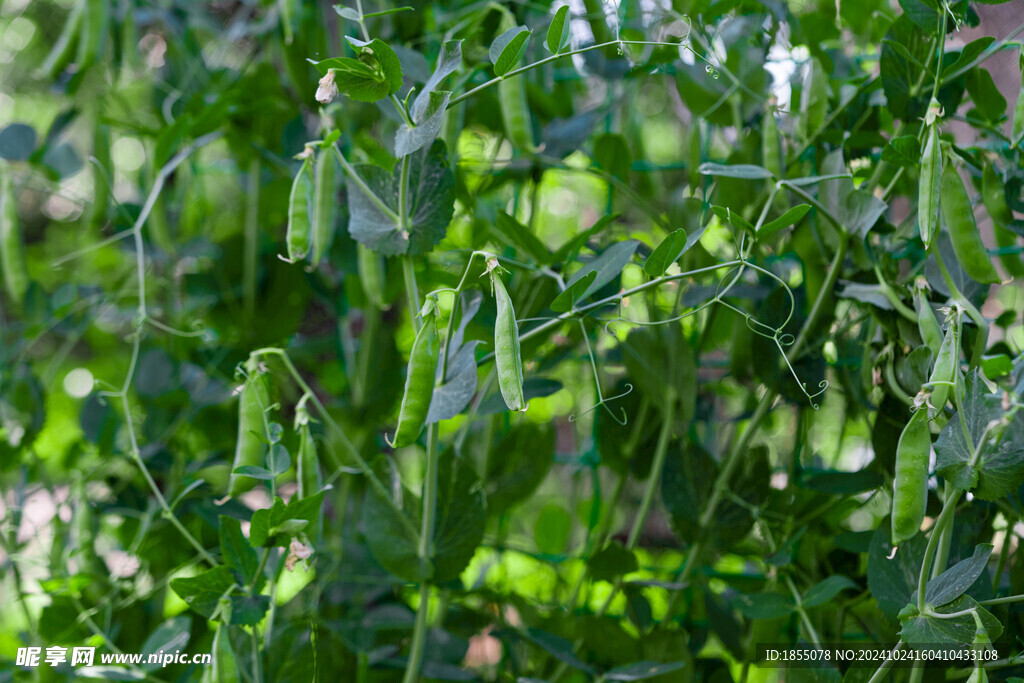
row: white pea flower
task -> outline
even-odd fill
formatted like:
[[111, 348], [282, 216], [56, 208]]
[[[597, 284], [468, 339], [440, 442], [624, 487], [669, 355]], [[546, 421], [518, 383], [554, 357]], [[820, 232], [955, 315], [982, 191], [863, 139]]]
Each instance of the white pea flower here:
[[320, 80], [315, 96], [316, 100], [323, 104], [328, 104], [339, 95], [339, 91], [334, 81], [335, 76], [333, 70], [329, 70]]

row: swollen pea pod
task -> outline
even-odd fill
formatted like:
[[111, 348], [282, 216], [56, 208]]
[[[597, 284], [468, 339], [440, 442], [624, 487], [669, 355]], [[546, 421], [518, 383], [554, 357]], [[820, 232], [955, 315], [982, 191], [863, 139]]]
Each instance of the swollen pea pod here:
[[357, 243], [357, 265], [360, 281], [368, 301], [378, 309], [384, 308], [384, 291], [385, 291], [383, 266], [381, 262], [381, 256], [364, 245]]
[[928, 301], [923, 288], [918, 288], [915, 294], [915, 309], [918, 319], [918, 327], [922, 338], [928, 348], [937, 356], [940, 350], [943, 340], [943, 332]]
[[891, 520], [892, 543], [897, 544], [914, 536], [919, 530], [925, 514], [927, 498], [928, 467], [931, 444], [931, 438], [926, 411], [920, 408], [913, 415], [901, 434], [896, 453]]
[[334, 238], [334, 231], [337, 218], [337, 161], [333, 153], [323, 149], [317, 157], [314, 176], [312, 244], [311, 266], [315, 268], [319, 265], [321, 259], [329, 250]]
[[6, 166], [0, 166], [0, 270], [2, 270], [5, 289], [15, 305], [20, 306], [25, 296], [29, 282], [23, 249], [21, 232], [10, 169]]
[[942, 412], [949, 398], [951, 385], [956, 380], [959, 361], [959, 311], [957, 311], [953, 320], [950, 321], [941, 345], [935, 359], [929, 381], [932, 386], [928, 410], [930, 420]]
[[316, 494], [322, 489], [323, 483], [315, 441], [310, 428], [311, 418], [306, 407], [309, 396], [305, 394], [296, 407], [295, 427], [299, 437], [299, 445], [297, 463], [297, 472], [298, 494], [300, 499]]
[[405, 447], [415, 442], [424, 426], [433, 394], [435, 380], [440, 350], [440, 344], [436, 326], [436, 306], [434, 301], [429, 299], [421, 312], [422, 326], [416, 336], [410, 355], [404, 393], [401, 405], [397, 429], [393, 441], [388, 442], [394, 448]]
[[[982, 175], [982, 200], [991, 219], [996, 242], [999, 247], [1010, 249], [1018, 246], [1017, 235], [1005, 227], [1014, 219], [1007, 203], [1004, 185], [992, 164], [986, 164]], [[1000, 260], [1007, 273], [1015, 278], [1024, 278], [1024, 264], [1019, 253], [1004, 253], [1000, 255]]]
[[86, 1], [78, 0], [71, 9], [60, 34], [41, 66], [41, 70], [48, 79], [52, 80], [59, 76], [72, 61], [77, 51], [84, 14]]
[[229, 495], [234, 497], [252, 489], [256, 485], [257, 479], [233, 472], [238, 468], [245, 466], [263, 467], [267, 447], [261, 436], [266, 434], [265, 412], [269, 407], [269, 390], [267, 377], [254, 359], [250, 358], [245, 364], [246, 378], [240, 394], [238, 430], [235, 455], [229, 482]]
[[518, 328], [512, 303], [507, 291], [497, 272], [497, 262], [488, 265], [496, 302], [497, 312], [495, 327], [495, 363], [500, 391], [509, 409], [524, 412], [529, 408], [524, 396], [524, 380]]
[[966, 188], [952, 162], [946, 164], [941, 176], [940, 185], [940, 205], [942, 217], [949, 231], [953, 247], [960, 265], [969, 276], [979, 282], [987, 284], [998, 282], [999, 278], [983, 243], [975, 221], [973, 210]]
[[[531, 118], [527, 98], [525, 74], [519, 74], [514, 76], [502, 78], [498, 83], [498, 97], [506, 135], [516, 148], [525, 153], [532, 153], [536, 151], [536, 147], [534, 143]], [[503, 32], [515, 26], [514, 16], [506, 10], [499, 25], [499, 32]]]
[[293, 263], [305, 259], [310, 250], [312, 236], [311, 203], [313, 192], [312, 169], [311, 157], [307, 155], [293, 181], [289, 199], [288, 220], [286, 239], [288, 252], [288, 261]]
[[[918, 218], [920, 234], [926, 249], [930, 246], [938, 224], [940, 180], [942, 169], [942, 156], [938, 136], [936, 123], [932, 120], [927, 127], [926, 140], [921, 159], [921, 166], [919, 179]], [[934, 119], [933, 114], [939, 104], [933, 99], [928, 118]]]

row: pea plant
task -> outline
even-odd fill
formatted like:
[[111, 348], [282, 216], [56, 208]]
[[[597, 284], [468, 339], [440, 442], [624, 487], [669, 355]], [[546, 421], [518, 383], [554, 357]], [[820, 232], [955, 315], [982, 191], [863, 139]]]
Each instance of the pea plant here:
[[[538, 681], [1011, 680], [1024, 674], [1024, 565], [1018, 557], [1024, 522], [1024, 246], [1024, 24], [1016, 3], [921, 0], [787, 3], [676, 1], [329, 3], [291, 0], [197, 3], [180, 0], [9, 1], [0, 6], [0, 274], [0, 566], [0, 678], [243, 681]], [[50, 652], [79, 646], [112, 656], [83, 664]], [[879, 656], [835, 657], [850, 647]]]

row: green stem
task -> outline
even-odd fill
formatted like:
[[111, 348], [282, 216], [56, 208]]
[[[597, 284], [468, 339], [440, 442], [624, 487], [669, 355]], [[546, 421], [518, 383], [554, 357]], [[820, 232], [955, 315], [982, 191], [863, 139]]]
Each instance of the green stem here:
[[[938, 547], [936, 553], [936, 557], [932, 571], [932, 579], [946, 570], [952, 538], [953, 525], [949, 523], [942, 531]], [[948, 499], [953, 493], [955, 489], [951, 483], [947, 480], [944, 484], [944, 499]]]
[[917, 599], [917, 607], [919, 612], [923, 614], [926, 610], [926, 587], [942, 531], [954, 514], [955, 508], [963, 491], [957, 489], [952, 496], [947, 497], [942, 510], [933, 528], [929, 538], [920, 570]]
[[[993, 593], [998, 593], [1001, 580], [1003, 574], [1009, 558], [1012, 538], [1012, 530], [1016, 523], [1016, 518], [1007, 516], [1006, 521], [1007, 525], [997, 566], [993, 579]], [[1024, 596], [1017, 596], [1023, 600]]]
[[942, 78], [942, 83], [949, 83], [976, 66], [1007, 46], [1015, 37], [1024, 31], [1024, 24], [1022, 24], [1005, 37], [993, 43], [987, 48], [979, 54], [976, 58], [947, 75]]
[[990, 606], [1020, 602], [1024, 602], [1024, 594], [1020, 595], [1016, 595], [979, 601], [979, 604], [983, 606]]
[[403, 683], [417, 683], [422, 665], [427, 627], [427, 618], [430, 593], [430, 584], [425, 582], [420, 585], [420, 603], [417, 614], [407, 667], [402, 679]]
[[409, 313], [413, 325], [414, 331], [418, 332], [422, 325], [422, 321], [419, 317], [420, 303], [420, 297], [416, 280], [414, 263], [411, 256], [407, 255], [403, 255], [401, 259]]
[[627, 538], [626, 549], [631, 550], [636, 548], [644, 525], [653, 503], [654, 496], [660, 481], [672, 430], [677, 400], [673, 389], [669, 386], [659, 436], [648, 479], [646, 483], [640, 505]]
[[868, 683], [880, 683], [887, 672], [891, 669], [895, 662], [894, 657], [895, 653], [899, 651], [902, 643], [898, 643], [893, 649], [890, 654], [886, 659], [879, 667], [869, 680]]
[[259, 241], [259, 202], [260, 180], [260, 158], [257, 153], [250, 162], [248, 174], [246, 211], [244, 229], [243, 278], [243, 289], [244, 309], [247, 317], [251, 320], [255, 313]]
[[390, 219], [397, 226], [402, 225], [398, 214], [384, 203], [370, 188], [343, 155], [337, 143], [333, 146], [334, 151], [346, 174], [359, 188], [376, 207], [382, 213]]

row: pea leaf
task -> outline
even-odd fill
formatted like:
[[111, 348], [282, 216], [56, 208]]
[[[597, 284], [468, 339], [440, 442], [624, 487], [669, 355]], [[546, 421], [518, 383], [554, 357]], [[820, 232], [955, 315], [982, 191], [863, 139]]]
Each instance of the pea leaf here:
[[[486, 498], [489, 511], [500, 513], [528, 497], [546, 477], [554, 461], [555, 451], [555, 429], [548, 423], [539, 424], [525, 423], [504, 435], [493, 448], [493, 453], [503, 453], [502, 457], [488, 458], [486, 477]], [[498, 402], [502, 400], [498, 394]]]
[[443, 582], [457, 579], [472, 558], [483, 538], [486, 520], [483, 485], [465, 458], [457, 458], [453, 450], [449, 449], [440, 455], [438, 493], [434, 541], [434, 580]]
[[788, 597], [777, 593], [760, 593], [748, 595], [738, 595], [732, 605], [744, 616], [752, 620], [771, 619], [784, 617], [795, 611], [796, 607], [792, 600]]
[[[257, 553], [245, 538], [242, 532], [240, 523], [236, 518], [221, 515], [219, 536], [222, 561], [232, 572], [239, 585], [245, 585], [254, 578], [259, 563]], [[257, 590], [262, 589], [263, 577], [257, 577], [258, 583]]]
[[420, 503], [419, 498], [411, 494], [403, 496], [403, 510], [398, 509], [384, 500], [372, 485], [367, 491], [363, 507], [366, 542], [374, 558], [383, 568], [400, 578], [410, 581], [428, 580], [433, 574], [433, 565], [427, 560], [421, 562], [418, 556], [418, 535], [412, 530], [419, 527]]
[[985, 570], [993, 549], [992, 544], [978, 544], [972, 556], [947, 569], [942, 573], [928, 582], [926, 589], [926, 602], [936, 607], [944, 605], [964, 594]]
[[719, 176], [743, 179], [761, 179], [772, 178], [773, 174], [768, 170], [760, 166], [748, 164], [740, 164], [728, 165], [711, 162], [703, 162], [699, 168], [699, 172], [704, 175]]
[[193, 577], [185, 577], [172, 580], [170, 585], [177, 595], [188, 604], [190, 608], [207, 618], [212, 618], [221, 597], [228, 589], [236, 584], [235, 580], [227, 566], [221, 565]]
[[748, 231], [754, 233], [754, 226], [741, 215], [738, 211], [734, 211], [729, 208], [715, 205], [711, 207], [714, 214], [723, 222]]
[[[143, 662], [147, 662], [149, 655], [164, 651], [183, 650], [188, 643], [191, 635], [192, 618], [187, 615], [179, 615], [164, 622], [153, 631], [142, 646]], [[159, 662], [141, 664], [141, 666], [149, 672], [161, 667]]]
[[451, 359], [447, 365], [446, 377], [440, 377], [444, 362], [438, 363], [438, 382], [434, 390], [426, 420], [426, 424], [434, 424], [442, 420], [449, 419], [460, 413], [468, 404], [476, 390], [477, 384], [477, 365], [474, 353], [476, 346], [482, 342], [475, 339], [463, 345], [465, 328], [479, 310], [483, 296], [478, 291], [462, 296], [462, 317], [448, 348]]
[[516, 26], [505, 31], [494, 40], [489, 49], [489, 56], [494, 68], [495, 75], [500, 77], [511, 71], [524, 55], [528, 39], [532, 33], [526, 26]]
[[651, 277], [659, 277], [665, 273], [671, 264], [675, 262], [695, 244], [699, 241], [706, 227], [702, 226], [692, 231], [688, 234], [682, 229], [673, 231], [658, 245], [645, 262], [644, 267], [645, 272]]
[[567, 283], [567, 287], [550, 306], [554, 312], [567, 312], [579, 301], [588, 297], [620, 275], [624, 267], [628, 264], [639, 245], [638, 240], [626, 240], [612, 245], [599, 256], [575, 273]]
[[498, 233], [516, 249], [520, 249], [527, 255], [538, 263], [544, 264], [549, 262], [551, 254], [549, 249], [524, 225], [504, 211], [499, 211], [494, 226]]
[[809, 204], [800, 204], [789, 209], [777, 218], [761, 226], [757, 233], [757, 238], [763, 238], [771, 235], [778, 231], [797, 223], [810, 211], [811, 207]]
[[681, 661], [666, 663], [662, 663], [644, 661], [617, 667], [606, 672], [603, 677], [606, 681], [633, 681], [646, 680], [684, 668], [686, 663]]
[[553, 263], [563, 262], [568, 260], [574, 258], [587, 242], [593, 237], [601, 233], [614, 221], [619, 217], [619, 213], [602, 216], [592, 225], [584, 231], [577, 234], [566, 242], [555, 251], [550, 260]]
[[529, 628], [522, 634], [526, 639], [545, 650], [549, 654], [564, 663], [578, 670], [593, 674], [594, 669], [580, 660], [574, 653], [573, 644], [561, 637], [536, 628]]
[[1006, 428], [1005, 432], [994, 446], [990, 439], [981, 445], [977, 464], [971, 467], [972, 449], [968, 446], [967, 439], [973, 444], [977, 444], [989, 423], [1002, 417], [1001, 400], [997, 395], [989, 394], [976, 369], [967, 374], [963, 417], [969, 431], [965, 436], [959, 416], [954, 416], [942, 431], [935, 444], [937, 473], [959, 488], [972, 491], [974, 495], [984, 500], [994, 500], [1016, 490], [1024, 481], [1024, 419], [1019, 412]]
[[568, 42], [570, 25], [571, 23], [568, 16], [569, 6], [564, 4], [556, 11], [548, 30], [546, 38], [545, 47], [554, 54], [560, 53]]
[[402, 73], [401, 62], [391, 47], [378, 38], [368, 42], [346, 36], [359, 58], [337, 57], [317, 61], [309, 60], [323, 77], [331, 69], [335, 74], [334, 82], [340, 94], [345, 94], [357, 101], [375, 102], [398, 90], [402, 83]]
[[379, 203], [387, 207], [394, 215], [398, 213], [401, 164], [397, 164], [391, 173], [379, 167], [366, 164], [355, 165], [355, 169], [366, 185], [366, 190], [347, 176], [346, 180], [350, 214], [348, 228], [352, 237], [369, 248], [385, 255], [414, 254], [426, 253], [443, 238], [454, 211], [454, 176], [449, 166], [445, 146], [442, 140], [435, 140], [432, 145], [410, 155], [408, 208], [409, 214], [409, 234], [403, 234], [393, 217], [381, 209]]
[[846, 589], [857, 588], [857, 586], [852, 580], [845, 576], [839, 575], [833, 575], [821, 581], [813, 586], [806, 592], [801, 601], [803, 607], [815, 607], [826, 603], [834, 598], [841, 591]]
[[229, 598], [231, 605], [231, 613], [230, 624], [237, 626], [255, 626], [261, 622], [269, 609], [270, 599], [267, 595], [232, 594]]
[[887, 163], [903, 167], [914, 168], [920, 164], [921, 150], [920, 144], [915, 135], [907, 135], [892, 138], [882, 150], [881, 159]]
[[894, 556], [890, 559], [892, 548], [890, 541], [891, 526], [888, 518], [881, 521], [872, 538], [868, 551], [868, 565], [867, 569], [868, 587], [878, 603], [879, 608], [888, 618], [895, 620], [899, 612], [907, 603], [916, 598], [916, 592], [921, 562], [923, 558], [926, 542], [924, 535], [918, 534], [900, 544]]
[[617, 577], [637, 570], [638, 564], [634, 553], [626, 549], [618, 541], [615, 541], [587, 560], [587, 564], [593, 579], [601, 581], [612, 581]]
[[632, 162], [632, 155], [624, 137], [620, 134], [614, 133], [604, 133], [595, 138], [593, 144], [593, 157], [598, 166], [612, 176], [622, 181], [628, 181]]
[[256, 510], [253, 514], [250, 527], [250, 543], [253, 547], [288, 546], [291, 539], [315, 521], [319, 513], [325, 492], [321, 491], [315, 495], [300, 499], [296, 497], [286, 505], [281, 498], [275, 498], [272, 508]]
[[[901, 640], [911, 646], [922, 645], [927, 647], [944, 646], [968, 646], [973, 640], [977, 624], [969, 613], [953, 618], [939, 618], [916, 613], [916, 608], [911, 607], [901, 619], [903, 625], [900, 632]], [[967, 595], [962, 595], [952, 602], [937, 608], [937, 612], [946, 614], [974, 609], [978, 612], [984, 626], [993, 642], [1002, 634], [1003, 628], [999, 620], [973, 598]]]
[[442, 45], [435, 69], [416, 97], [411, 107], [411, 112], [415, 120], [423, 120], [424, 113], [428, 107], [430, 95], [446, 77], [455, 72], [462, 63], [462, 39], [447, 41]]
[[445, 112], [451, 95], [450, 91], [434, 91], [429, 94], [428, 102], [419, 115], [413, 114], [413, 127], [404, 122], [396, 132], [395, 143], [395, 156], [401, 158], [413, 153], [432, 143], [437, 137], [443, 124]]

